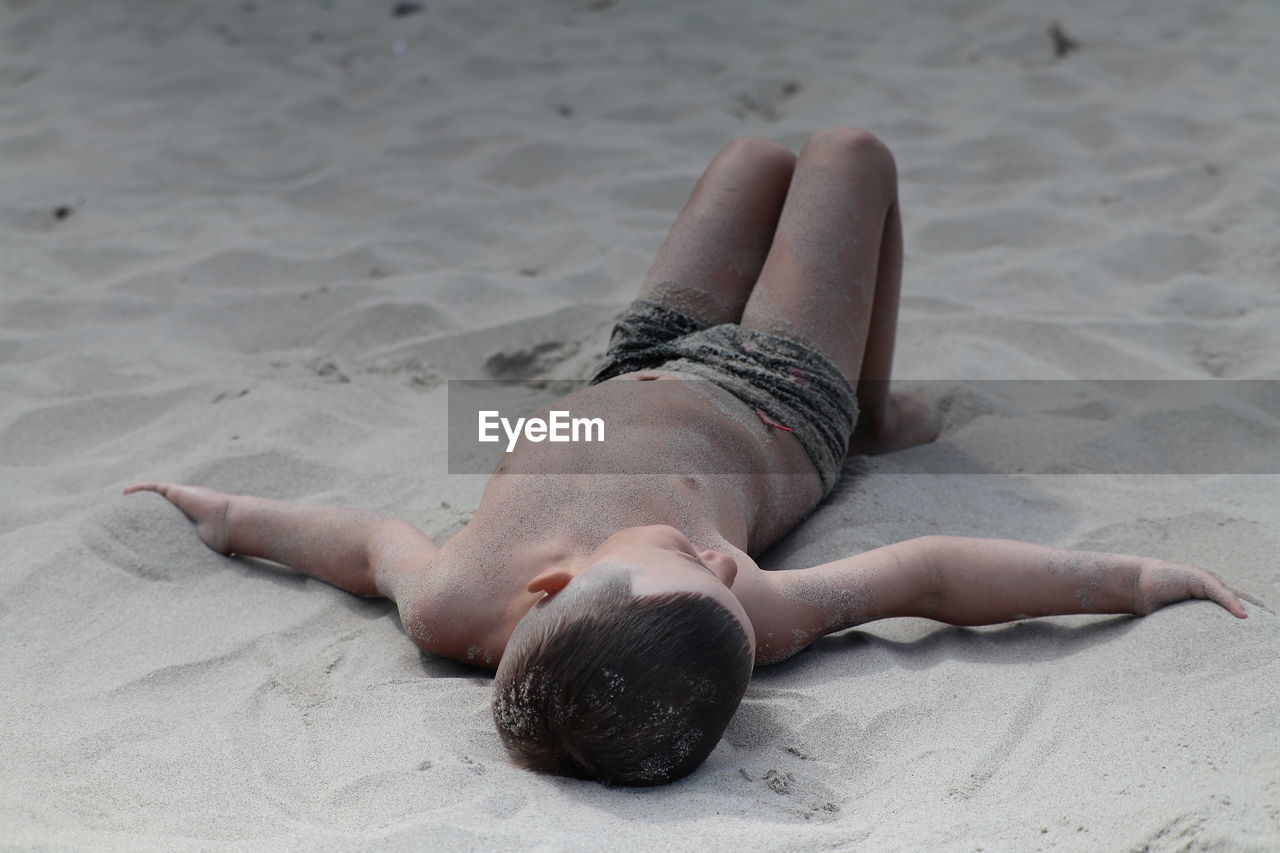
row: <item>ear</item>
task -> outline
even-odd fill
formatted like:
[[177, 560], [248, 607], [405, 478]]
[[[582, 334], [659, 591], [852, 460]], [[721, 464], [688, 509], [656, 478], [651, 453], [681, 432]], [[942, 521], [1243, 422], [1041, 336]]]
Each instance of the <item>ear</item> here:
[[532, 593], [545, 592], [549, 595], [554, 595], [560, 591], [575, 577], [573, 573], [563, 568], [553, 568], [544, 571], [532, 579], [527, 586], [527, 591]]

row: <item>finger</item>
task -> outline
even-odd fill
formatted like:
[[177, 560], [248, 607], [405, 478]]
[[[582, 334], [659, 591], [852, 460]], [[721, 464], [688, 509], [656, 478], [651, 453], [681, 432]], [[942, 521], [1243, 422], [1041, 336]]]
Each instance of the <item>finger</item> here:
[[1215, 573], [1209, 572], [1208, 574], [1213, 578], [1214, 582], [1230, 592], [1234, 596], [1270, 612], [1274, 613], [1263, 601], [1242, 589], [1228, 582]]
[[1275, 613], [1262, 600], [1240, 589], [1232, 586], [1227, 587], [1239, 598], [1261, 608], [1270, 612]]
[[1205, 585], [1208, 596], [1238, 618], [1247, 618], [1247, 614], [1239, 601], [1230, 589], [1223, 583], [1216, 580]]
[[131, 494], [140, 491], [151, 491], [161, 495], [172, 501], [175, 497], [180, 487], [174, 484], [163, 482], [142, 482], [128, 487], [124, 490], [124, 494]]

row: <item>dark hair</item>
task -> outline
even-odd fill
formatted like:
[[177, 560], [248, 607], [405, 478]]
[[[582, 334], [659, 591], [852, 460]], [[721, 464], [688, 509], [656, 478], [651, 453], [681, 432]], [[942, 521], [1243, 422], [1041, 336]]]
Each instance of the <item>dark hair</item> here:
[[715, 747], [746, 690], [753, 663], [746, 632], [732, 612], [704, 593], [678, 592], [642, 597], [632, 596], [629, 577], [621, 575], [602, 580], [570, 599], [548, 602], [564, 611], [546, 614], [546, 622], [510, 649], [495, 683], [493, 714], [501, 740], [514, 761], [527, 769], [557, 775], [597, 779], [607, 785], [657, 785], [681, 778], [696, 769]]

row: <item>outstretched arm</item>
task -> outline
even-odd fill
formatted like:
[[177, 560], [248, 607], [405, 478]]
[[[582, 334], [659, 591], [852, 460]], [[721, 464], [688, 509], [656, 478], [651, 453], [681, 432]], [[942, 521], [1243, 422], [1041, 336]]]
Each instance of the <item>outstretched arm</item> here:
[[296, 504], [248, 496], [224, 494], [204, 487], [145, 481], [125, 488], [125, 494], [151, 490], [165, 497], [193, 521], [203, 542], [218, 553], [258, 557], [281, 563], [362, 597], [383, 595], [394, 599], [398, 582], [415, 569], [421, 569], [437, 550], [432, 541], [406, 522], [348, 508]]
[[1028, 617], [1088, 613], [1130, 613], [1144, 616], [1166, 605], [1193, 598], [1212, 600], [1240, 619], [1247, 616], [1237, 596], [1258, 605], [1262, 602], [1228, 585], [1214, 573], [1188, 565], [1139, 556], [1062, 549], [1009, 540], [933, 536], [921, 540], [922, 555], [939, 585], [928, 617], [957, 625], [984, 625]]
[[1089, 613], [1130, 613], [1143, 616], [1170, 603], [1195, 598], [1212, 600], [1239, 618], [1247, 618], [1239, 598], [1264, 607], [1260, 601], [1226, 584], [1213, 573], [1191, 566], [1138, 556], [1068, 550], [1008, 540], [929, 536], [902, 542], [808, 569], [760, 573], [769, 591], [749, 613], [757, 635], [757, 663], [773, 663], [795, 654], [820, 636], [882, 618], [909, 616], [928, 618], [956, 625], [983, 625], [1041, 616]]

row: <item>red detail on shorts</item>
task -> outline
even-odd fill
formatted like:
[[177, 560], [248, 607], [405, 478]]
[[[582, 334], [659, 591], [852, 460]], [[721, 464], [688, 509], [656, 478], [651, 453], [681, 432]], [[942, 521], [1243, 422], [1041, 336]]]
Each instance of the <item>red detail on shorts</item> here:
[[793, 432], [792, 428], [779, 424], [773, 421], [760, 409], [755, 409], [754, 411], [763, 423], [767, 426], [777, 429], [789, 432]]

